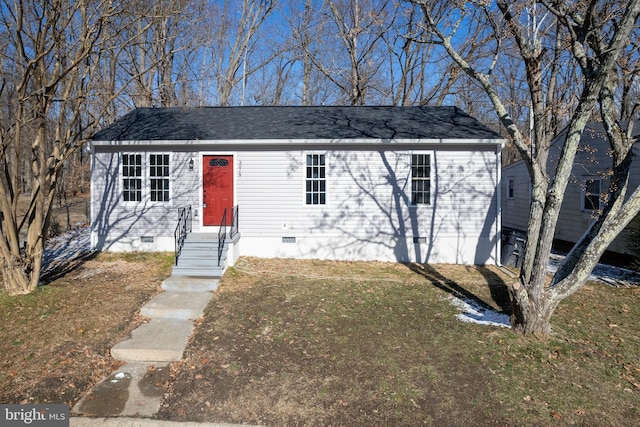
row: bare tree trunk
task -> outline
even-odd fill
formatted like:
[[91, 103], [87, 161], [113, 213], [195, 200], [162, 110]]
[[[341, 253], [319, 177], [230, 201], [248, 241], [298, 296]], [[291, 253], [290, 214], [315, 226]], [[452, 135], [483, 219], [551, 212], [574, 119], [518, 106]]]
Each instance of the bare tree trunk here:
[[310, 51], [311, 50], [310, 46], [311, 42], [310, 30], [312, 18], [311, 0], [306, 0], [304, 14], [302, 30], [300, 32], [299, 42], [302, 50], [303, 74], [302, 101], [302, 105], [311, 105], [310, 100], [312, 99], [310, 93], [311, 83], [311, 79], [313, 68]]
[[305, 0], [303, 10], [292, 14], [288, 18], [291, 35], [291, 49], [297, 61], [301, 62], [302, 84], [300, 95], [301, 105], [311, 105], [324, 104], [327, 99], [318, 97], [319, 93], [326, 92], [326, 86], [329, 82], [321, 72], [317, 72], [318, 67], [315, 61], [319, 55], [318, 50], [325, 45], [327, 22], [327, 16], [319, 10], [315, 10], [313, 0]]
[[[101, 118], [99, 113], [83, 123], [81, 117], [86, 111], [88, 81], [102, 70], [94, 58], [99, 58], [102, 30], [112, 19], [116, 11], [108, 1], [78, 0], [72, 4], [61, 0], [42, 3], [34, 0], [23, 0], [14, 4], [12, 10], [9, 6], [0, 8], [0, 31], [5, 35], [7, 46], [14, 54], [4, 56], [0, 61], [0, 74], [15, 86], [17, 96], [11, 98], [15, 108], [0, 110], [0, 166], [3, 170], [0, 176], [0, 211], [2, 215], [0, 242], [2, 261], [3, 284], [10, 294], [25, 294], [33, 291], [38, 285], [56, 187], [64, 164], [86, 140], [85, 132], [90, 134]], [[29, 175], [30, 189], [27, 209], [23, 216], [19, 213], [18, 205], [24, 171]], [[21, 153], [21, 147], [29, 144], [30, 169], [20, 170], [20, 155], [8, 157], [7, 153]]]

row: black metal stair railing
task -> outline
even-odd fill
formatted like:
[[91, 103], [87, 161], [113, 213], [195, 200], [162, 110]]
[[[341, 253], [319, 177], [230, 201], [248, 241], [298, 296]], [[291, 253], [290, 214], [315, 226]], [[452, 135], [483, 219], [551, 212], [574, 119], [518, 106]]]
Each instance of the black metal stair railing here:
[[192, 212], [191, 205], [188, 206], [179, 209], [179, 216], [178, 223], [174, 232], [175, 250], [175, 265], [177, 265], [179, 257], [187, 235], [189, 233], [192, 231]]
[[222, 218], [221, 223], [218, 234], [218, 266], [220, 266], [223, 251], [227, 236], [227, 227], [229, 227], [229, 232], [228, 234], [229, 238], [233, 238], [237, 234], [239, 230], [239, 209], [238, 204], [232, 208], [231, 217], [231, 223], [229, 226], [227, 223], [227, 208], [224, 209]]
[[226, 233], [227, 223], [226, 225], [227, 217], [227, 210], [225, 207], [223, 214], [218, 234], [218, 267], [220, 266], [222, 255], [222, 253], [226, 239]]
[[237, 205], [233, 207], [233, 211], [231, 224], [230, 228], [229, 237], [232, 238], [238, 233], [239, 229], [239, 206]]

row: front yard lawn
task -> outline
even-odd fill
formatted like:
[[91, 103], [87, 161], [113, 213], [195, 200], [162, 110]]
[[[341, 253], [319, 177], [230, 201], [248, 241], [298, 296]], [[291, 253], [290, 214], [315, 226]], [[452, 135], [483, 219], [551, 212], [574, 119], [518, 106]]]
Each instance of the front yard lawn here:
[[640, 289], [616, 289], [592, 283], [560, 307], [554, 320], [555, 336], [547, 340], [525, 339], [507, 329], [459, 322], [450, 300], [452, 295], [475, 299], [498, 310], [509, 310], [505, 284], [514, 279], [495, 268], [440, 265], [429, 266], [376, 263], [276, 260], [244, 258], [233, 268], [229, 269], [198, 327], [182, 362], [174, 364], [170, 393], [159, 416], [163, 419], [285, 425], [502, 425], [506, 426], [579, 424], [593, 426], [634, 425], [640, 417], [640, 341], [637, 323], [640, 313]]
[[83, 262], [75, 269], [29, 295], [10, 297], [0, 289], [0, 403], [62, 403], [72, 405], [97, 382], [119, 366], [117, 361], [110, 357], [109, 349], [121, 340], [143, 320], [138, 313], [142, 305], [161, 290], [161, 281], [169, 275], [173, 257], [169, 254], [104, 254]]
[[[548, 425], [625, 426], [638, 425], [640, 390], [640, 288], [615, 288], [591, 283], [560, 306], [553, 320], [555, 335], [548, 340], [525, 339], [504, 328], [465, 323], [457, 319], [451, 296], [470, 299], [499, 311], [509, 311], [505, 284], [514, 279], [495, 268], [436, 265], [429, 266], [383, 263], [276, 260], [241, 258], [235, 267], [228, 270], [198, 326], [181, 362], [173, 364], [166, 398], [158, 419], [286, 425], [444, 425], [511, 426]], [[30, 295], [12, 298], [0, 292], [0, 403], [74, 403], [118, 366], [107, 351], [143, 320], [137, 313], [142, 305], [160, 290], [161, 281], [170, 274], [171, 254], [100, 254]]]

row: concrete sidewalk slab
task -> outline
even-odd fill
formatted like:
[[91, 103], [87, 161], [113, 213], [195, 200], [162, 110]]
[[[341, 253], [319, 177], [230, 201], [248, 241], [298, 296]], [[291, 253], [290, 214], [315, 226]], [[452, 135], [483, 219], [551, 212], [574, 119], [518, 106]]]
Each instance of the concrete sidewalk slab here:
[[165, 291], [172, 292], [208, 292], [215, 291], [218, 287], [219, 279], [172, 275], [172, 276], [166, 279], [162, 283], [162, 287]]
[[142, 325], [133, 331], [130, 338], [115, 345], [111, 350], [111, 355], [116, 359], [128, 362], [171, 362], [180, 360], [194, 328], [192, 321], [175, 319], [165, 319], [159, 318]]
[[[236, 427], [241, 426], [236, 424], [218, 423], [178, 422], [139, 418], [95, 418], [71, 417], [70, 422], [70, 427]], [[242, 425], [244, 427], [258, 427], [260, 426]]]
[[187, 320], [194, 320], [200, 317], [211, 298], [211, 292], [165, 292], [158, 295], [152, 299], [142, 307], [140, 314], [146, 317], [153, 318], [157, 318]]
[[[72, 418], [71, 426], [92, 426], [119, 427], [190, 425], [190, 423], [174, 423], [142, 418], [120, 418], [124, 417], [151, 417], [159, 412], [169, 379], [169, 362], [180, 361], [194, 328], [194, 320], [200, 317], [218, 285], [218, 280], [183, 277], [170, 277], [163, 282], [163, 288], [168, 291], [158, 295], [142, 307], [140, 314], [152, 319], [132, 331], [130, 337], [113, 346], [110, 353], [114, 358], [127, 363], [95, 386], [72, 410], [72, 414], [103, 418]], [[224, 424], [207, 424], [191, 423], [198, 426], [221, 426]]]
[[121, 367], [99, 383], [72, 409], [72, 414], [100, 417], [112, 417], [127, 416], [150, 417], [154, 415], [159, 411], [166, 389], [166, 384], [169, 380], [170, 370], [168, 365], [157, 366], [149, 363], [130, 363]]

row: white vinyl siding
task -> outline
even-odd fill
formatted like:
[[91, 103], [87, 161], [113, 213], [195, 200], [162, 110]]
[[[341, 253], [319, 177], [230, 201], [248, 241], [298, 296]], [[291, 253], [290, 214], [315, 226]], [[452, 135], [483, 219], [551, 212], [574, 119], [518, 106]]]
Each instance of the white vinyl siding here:
[[[365, 147], [345, 144], [339, 148], [313, 152], [306, 151], [303, 147], [269, 149], [256, 145], [234, 151], [235, 204], [240, 207], [240, 255], [332, 259], [440, 262], [478, 264], [495, 262], [498, 223], [496, 153], [494, 144], [477, 147], [471, 145], [448, 146], [445, 150], [415, 150], [415, 144], [381, 151], [377, 143]], [[219, 154], [234, 147], [230, 144], [219, 149], [212, 144], [203, 147], [201, 153], [171, 151], [170, 183], [172, 203], [125, 204], [105, 198], [94, 201], [93, 242], [130, 242], [131, 250], [136, 250], [135, 240], [146, 235], [163, 235], [172, 242], [179, 207], [191, 205], [194, 211], [194, 232], [204, 231], [201, 222], [201, 162], [196, 161], [194, 171], [188, 168], [189, 160], [210, 153]], [[326, 204], [306, 205], [307, 154], [325, 154]], [[114, 188], [111, 169], [118, 159], [117, 149], [108, 147], [94, 156], [93, 186], [95, 194], [107, 194]], [[423, 154], [429, 157], [429, 204], [412, 204], [412, 154]]]
[[[149, 152], [120, 153], [107, 147], [94, 153], [92, 160], [91, 185], [93, 195], [105, 195], [99, 198], [92, 196], [91, 212], [92, 246], [102, 250], [151, 250], [172, 251], [174, 247], [173, 233], [177, 223], [177, 210], [180, 206], [193, 204], [189, 194], [198, 194], [197, 187], [198, 178], [196, 171], [188, 171], [188, 162], [193, 153], [169, 153], [170, 169], [169, 181], [172, 186], [169, 202], [151, 202], [149, 176]], [[122, 160], [125, 155], [141, 155], [141, 201], [124, 201], [122, 194], [123, 187]], [[145, 243], [149, 238], [153, 238], [153, 243]], [[174, 184], [180, 181], [180, 185]]]
[[[237, 177], [237, 203], [240, 207], [242, 240], [258, 238], [281, 242], [283, 237], [295, 237], [299, 243], [309, 238], [336, 239], [334, 244], [318, 243], [317, 247], [309, 247], [307, 256], [324, 258], [339, 257], [340, 252], [349, 251], [353, 258], [366, 259], [372, 247], [386, 254], [387, 259], [406, 260], [415, 259], [418, 253], [406, 245], [416, 237], [428, 242], [433, 259], [448, 257], [449, 262], [462, 261], [465, 257], [467, 262], [491, 262], [489, 258], [469, 259], [468, 248], [458, 248], [459, 253], [444, 254], [446, 248], [439, 249], [437, 243], [441, 239], [458, 239], [463, 234], [472, 253], [478, 245], [477, 239], [490, 240], [496, 233], [497, 200], [496, 193], [496, 178], [490, 166], [496, 163], [495, 151], [479, 151], [472, 153], [454, 150], [430, 155], [430, 162], [438, 165], [431, 168], [431, 205], [413, 205], [411, 199], [411, 151], [341, 150], [326, 152], [326, 186], [331, 189], [331, 202], [310, 212], [300, 200], [306, 200], [305, 187], [297, 184], [306, 177], [306, 153], [301, 151], [264, 152], [260, 151], [238, 153], [242, 163], [242, 172]], [[256, 251], [247, 255], [261, 255], [260, 248], [253, 245], [242, 245], [243, 250]], [[424, 261], [429, 250], [424, 250], [419, 258]]]

